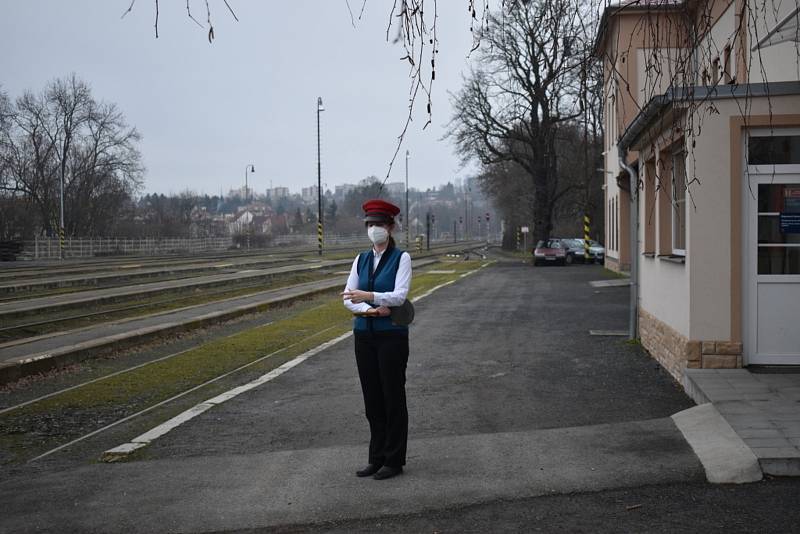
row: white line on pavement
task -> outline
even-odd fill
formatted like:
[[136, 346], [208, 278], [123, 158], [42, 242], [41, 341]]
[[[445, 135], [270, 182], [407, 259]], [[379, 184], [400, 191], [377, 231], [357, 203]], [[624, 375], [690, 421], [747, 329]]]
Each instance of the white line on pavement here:
[[113, 461], [125, 456], [140, 448], [149, 444], [154, 440], [164, 435], [175, 428], [199, 415], [212, 407], [253, 389], [276, 378], [295, 366], [316, 354], [351, 336], [352, 332], [347, 333], [322, 344], [285, 363], [262, 376], [257, 379], [201, 403], [189, 409], [122, 445], [104, 452], [102, 457], [103, 461]]

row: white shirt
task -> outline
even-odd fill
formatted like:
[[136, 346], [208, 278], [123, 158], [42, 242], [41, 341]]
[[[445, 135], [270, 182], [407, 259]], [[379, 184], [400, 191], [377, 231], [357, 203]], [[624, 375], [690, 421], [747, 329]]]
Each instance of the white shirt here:
[[[406, 299], [409, 292], [412, 273], [411, 264], [411, 257], [407, 252], [403, 252], [400, 259], [398, 268], [395, 279], [394, 290], [389, 292], [373, 292], [374, 296], [373, 303], [378, 306], [384, 306], [391, 307], [400, 306]], [[358, 255], [352, 265], [345, 289], [346, 292], [358, 288], [359, 281], [358, 266]], [[367, 302], [355, 303], [349, 300], [344, 300], [344, 306], [354, 313], [365, 312], [373, 308]], [[376, 270], [382, 256], [388, 248], [379, 253], [373, 247], [373, 272]]]

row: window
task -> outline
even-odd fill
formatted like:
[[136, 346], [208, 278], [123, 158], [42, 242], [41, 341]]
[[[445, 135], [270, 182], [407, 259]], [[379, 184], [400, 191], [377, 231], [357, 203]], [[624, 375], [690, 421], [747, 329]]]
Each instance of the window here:
[[758, 246], [757, 271], [759, 275], [771, 275], [800, 274], [800, 182], [791, 184], [758, 184]]
[[711, 70], [712, 84], [716, 86], [720, 81], [720, 59], [717, 55], [712, 61]]
[[656, 164], [654, 159], [650, 159], [645, 163], [644, 188], [644, 193], [641, 197], [644, 205], [642, 211], [645, 219], [641, 222], [644, 227], [644, 253], [648, 254], [652, 254], [656, 251], [655, 235], [656, 219], [655, 215], [656, 199]]
[[753, 165], [757, 165], [772, 164], [776, 165], [789, 164], [800, 164], [800, 135], [786, 135], [782, 136], [769, 136], [765, 137], [757, 136], [750, 136], [748, 144], [748, 164]]
[[685, 255], [686, 251], [686, 168], [685, 166], [686, 154], [684, 150], [679, 150], [672, 153], [672, 209], [672, 253], [678, 255]]
[[731, 63], [731, 51], [732, 49], [730, 44], [725, 46], [723, 53], [723, 80], [725, 84], [735, 83], [735, 78], [733, 74]]
[[614, 205], [615, 223], [615, 250], [619, 251], [620, 246], [619, 245], [619, 197], [615, 196], [614, 200], [615, 206]]
[[616, 206], [615, 197], [612, 197], [611, 202], [611, 248], [616, 251]]

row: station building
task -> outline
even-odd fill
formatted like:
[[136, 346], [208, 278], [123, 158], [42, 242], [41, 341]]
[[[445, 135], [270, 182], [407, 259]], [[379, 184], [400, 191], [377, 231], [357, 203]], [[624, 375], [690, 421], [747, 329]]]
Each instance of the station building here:
[[644, 347], [680, 381], [686, 368], [735, 368], [752, 365], [800, 365], [800, 57], [797, 3], [774, 0], [642, 0], [606, 7], [594, 48], [604, 67], [606, 267], [619, 271], [630, 271], [637, 300], [638, 335]]

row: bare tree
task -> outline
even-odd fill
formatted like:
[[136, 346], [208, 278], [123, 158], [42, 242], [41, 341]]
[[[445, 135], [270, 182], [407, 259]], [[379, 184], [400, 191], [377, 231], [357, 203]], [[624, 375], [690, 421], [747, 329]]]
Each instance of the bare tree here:
[[127, 125], [122, 114], [115, 105], [96, 101], [86, 83], [74, 76], [52, 82], [39, 94], [25, 92], [8, 111], [0, 127], [0, 194], [23, 199], [38, 211], [39, 225], [44, 232], [54, 234], [60, 223], [59, 217], [62, 183], [66, 216], [65, 225], [68, 234], [94, 235], [109, 229], [119, 206], [141, 187], [143, 168], [137, 146], [140, 136], [136, 129]]
[[[506, 161], [485, 166], [476, 178], [482, 191], [491, 198], [495, 206], [501, 213], [508, 226], [514, 228], [527, 225], [533, 218], [532, 206], [534, 198], [533, 185], [526, 171], [513, 161]], [[503, 236], [503, 247], [509, 249], [516, 248], [515, 231], [508, 231]]]
[[464, 88], [451, 99], [456, 112], [451, 122], [453, 139], [460, 154], [465, 161], [475, 158], [485, 165], [513, 162], [527, 174], [533, 186], [533, 206], [534, 238], [546, 239], [552, 230], [554, 212], [559, 199], [575, 187], [561, 181], [556, 145], [558, 132], [565, 125], [574, 121], [584, 113], [587, 71], [587, 50], [590, 38], [584, 22], [589, 16], [584, 5], [576, 0], [537, 0], [489, 15], [488, 25], [482, 36], [485, 44], [480, 53], [481, 65], [466, 78]]

